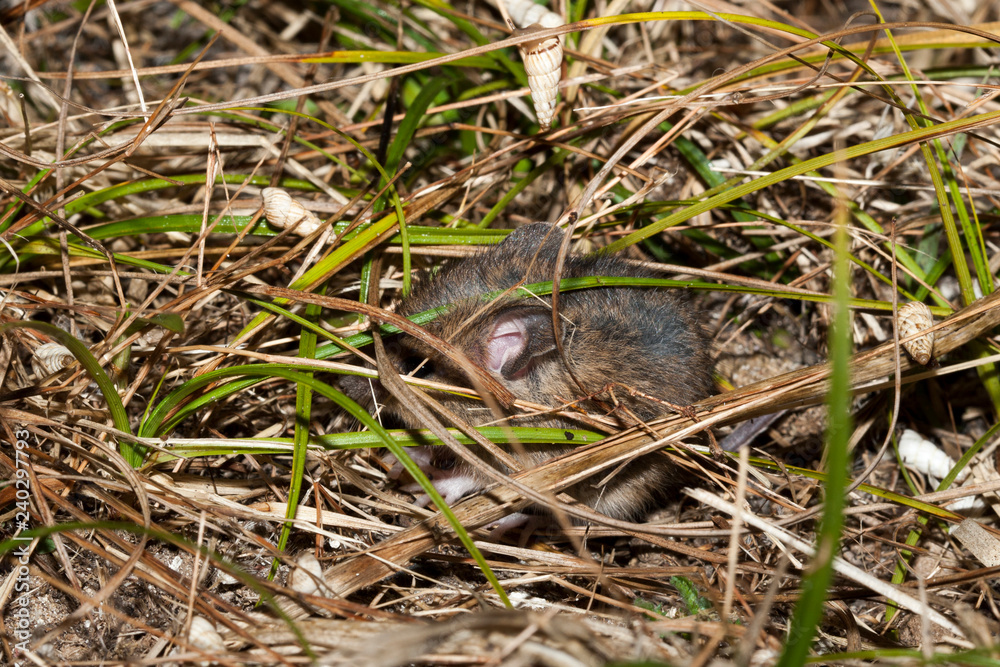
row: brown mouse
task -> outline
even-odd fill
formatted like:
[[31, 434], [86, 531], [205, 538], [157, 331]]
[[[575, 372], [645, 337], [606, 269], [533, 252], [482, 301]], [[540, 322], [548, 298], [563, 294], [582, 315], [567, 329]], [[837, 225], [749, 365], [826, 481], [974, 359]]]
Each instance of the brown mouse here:
[[[708, 340], [687, 300], [675, 292], [652, 288], [604, 287], [560, 292], [559, 306], [564, 357], [558, 351], [553, 329], [551, 295], [525, 298], [510, 293], [490, 301], [482, 296], [520, 285], [551, 281], [564, 231], [544, 222], [520, 227], [499, 244], [420, 279], [411, 296], [398, 305], [397, 312], [405, 317], [448, 304], [449, 309], [424, 328], [462, 350], [469, 359], [491, 374], [518, 399], [554, 407], [588, 397], [576, 406], [592, 413], [609, 415], [625, 427], [673, 412], [664, 402], [684, 407], [712, 393], [712, 369]], [[680, 485], [671, 463], [659, 452], [632, 461], [601, 488], [593, 478], [569, 488], [568, 493], [590, 507], [617, 519], [641, 518], [665, 492]], [[409, 336], [402, 336], [389, 350], [400, 372], [459, 386], [470, 386], [464, 372], [452, 361]], [[441, 465], [440, 456], [450, 456], [446, 448], [435, 447], [416, 456], [448, 503], [492, 483], [460, 461]], [[566, 260], [561, 278], [596, 276], [657, 277], [654, 273], [610, 255], [583, 256], [570, 254]], [[433, 397], [474, 426], [496, 421], [494, 415], [483, 402], [435, 391]], [[575, 448], [572, 444], [524, 445], [524, 453], [506, 447], [526, 469]], [[547, 414], [511, 418], [510, 425], [561, 428], [586, 428], [582, 422], [566, 416]], [[375, 387], [384, 408], [410, 428], [423, 428], [413, 415]], [[348, 393], [364, 404], [372, 402], [369, 382], [356, 379], [348, 384]]]

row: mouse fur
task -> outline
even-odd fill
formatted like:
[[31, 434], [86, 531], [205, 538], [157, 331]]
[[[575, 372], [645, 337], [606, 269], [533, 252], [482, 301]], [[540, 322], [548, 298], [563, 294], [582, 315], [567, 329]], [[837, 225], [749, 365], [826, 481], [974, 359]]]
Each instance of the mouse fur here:
[[[548, 223], [534, 223], [516, 229], [501, 243], [419, 279], [411, 295], [398, 304], [397, 313], [407, 316], [445, 305], [449, 309], [424, 328], [461, 349], [467, 357], [501, 382], [518, 399], [554, 407], [585, 397], [569, 369], [592, 397], [577, 406], [595, 414], [610, 414], [623, 427], [672, 413], [669, 407], [642, 394], [684, 407], [712, 393], [712, 368], [708, 339], [688, 299], [671, 290], [624, 287], [602, 287], [560, 292], [559, 305], [565, 361], [556, 348], [550, 295], [522, 298], [510, 293], [488, 302], [482, 295], [521, 285], [551, 281], [564, 231]], [[659, 452], [631, 461], [601, 488], [595, 477], [569, 488], [568, 493], [598, 511], [619, 519], [639, 519], [680, 482], [672, 464]], [[418, 370], [418, 376], [463, 387], [471, 384], [456, 364], [411, 337], [401, 336], [389, 353], [403, 376], [426, 358], [430, 361]], [[459, 498], [447, 496], [483, 488], [491, 483], [460, 461], [441, 464], [440, 456], [450, 456], [445, 448], [436, 447], [428, 472], [449, 503]], [[657, 277], [655, 273], [608, 254], [568, 255], [561, 278], [594, 276]], [[434, 397], [472, 426], [496, 421], [492, 412], [482, 402], [436, 391]], [[526, 469], [575, 448], [571, 443], [526, 446], [524, 454], [505, 446]], [[563, 415], [548, 414], [511, 418], [510, 425], [558, 428], [585, 428], [581, 422]], [[413, 415], [376, 387], [382, 407], [411, 428], [424, 428]], [[364, 404], [372, 402], [369, 382], [355, 378], [348, 393]], [[607, 390], [610, 383], [618, 408]]]

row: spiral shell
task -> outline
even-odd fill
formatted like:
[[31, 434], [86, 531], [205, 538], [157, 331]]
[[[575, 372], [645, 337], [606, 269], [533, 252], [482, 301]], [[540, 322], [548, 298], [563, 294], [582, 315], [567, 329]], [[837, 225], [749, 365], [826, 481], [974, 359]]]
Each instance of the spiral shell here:
[[269, 223], [284, 229], [297, 225], [293, 231], [300, 236], [307, 236], [321, 227], [324, 223], [320, 219], [282, 189], [269, 187], [262, 190], [265, 217]]
[[75, 360], [73, 354], [64, 346], [58, 343], [53, 342], [42, 345], [35, 350], [31, 360], [32, 368], [37, 377], [46, 376], [60, 371], [72, 364]]
[[[954, 460], [943, 450], [934, 443], [915, 431], [906, 428], [897, 442], [900, 458], [904, 464], [920, 473], [925, 474], [940, 480], [947, 476], [955, 464]], [[956, 477], [956, 482], [963, 482], [969, 475], [969, 468], [963, 468]]]
[[289, 575], [289, 587], [296, 592], [308, 595], [316, 594], [323, 588], [319, 582], [323, 581], [321, 564], [312, 552], [306, 551], [297, 558], [296, 566]]
[[[898, 311], [898, 328], [900, 339], [905, 338], [930, 328], [933, 323], [933, 316], [928, 306], [921, 302], [910, 302], [900, 307]], [[929, 332], [923, 335], [902, 344], [911, 357], [919, 364], [926, 365], [932, 360], [934, 337], [934, 332]]]
[[538, 4], [530, 0], [507, 0], [506, 7], [511, 18], [518, 27], [526, 27], [536, 23], [545, 28], [551, 28], [564, 25], [564, 21], [560, 15], [547, 9], [544, 5]]
[[[526, 73], [534, 107], [541, 131], [546, 131], [550, 129], [555, 110], [563, 56], [562, 44], [558, 37], [551, 37], [543, 39], [529, 41], [519, 45]], [[542, 25], [535, 23], [514, 32], [515, 36], [534, 33], [545, 29]]]
[[210, 653], [220, 653], [225, 652], [225, 646], [222, 638], [211, 621], [201, 616], [197, 616], [192, 617], [188, 640], [191, 645]]

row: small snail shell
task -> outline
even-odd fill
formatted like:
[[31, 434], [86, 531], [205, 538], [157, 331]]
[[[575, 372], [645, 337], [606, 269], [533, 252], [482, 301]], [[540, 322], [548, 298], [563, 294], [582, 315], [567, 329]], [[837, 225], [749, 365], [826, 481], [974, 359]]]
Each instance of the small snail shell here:
[[[906, 428], [899, 439], [898, 448], [900, 458], [904, 464], [917, 471], [935, 478], [939, 480], [945, 477], [955, 465], [955, 461], [944, 451], [934, 443], [915, 431]], [[963, 482], [969, 475], [968, 468], [964, 468], [956, 477], [956, 482]]]
[[[543, 39], [530, 41], [519, 45], [537, 118], [542, 132], [550, 129], [554, 114], [563, 57], [562, 43], [556, 36]], [[537, 32], [545, 29], [542, 25], [535, 23], [525, 28], [517, 29], [513, 35], [517, 36]]]
[[65, 347], [59, 343], [51, 342], [42, 345], [35, 350], [31, 360], [32, 367], [37, 377], [46, 376], [58, 372], [72, 364], [75, 360], [73, 354]]
[[289, 587], [296, 592], [308, 595], [316, 594], [323, 587], [319, 583], [323, 581], [321, 564], [312, 552], [306, 551], [297, 558], [296, 566], [291, 572], [289, 578]]
[[[920, 302], [910, 302], [900, 307], [898, 311], [898, 329], [900, 339], [905, 338], [930, 328], [933, 323], [933, 316], [928, 306]], [[926, 365], [932, 360], [934, 337], [934, 332], [930, 332], [902, 344], [911, 357], [918, 363]]]
[[301, 236], [307, 236], [319, 228], [324, 223], [320, 219], [282, 189], [269, 187], [262, 190], [265, 218], [272, 224], [283, 229], [296, 225], [294, 232]]
[[517, 27], [524, 27], [537, 23], [547, 29], [564, 25], [564, 21], [560, 15], [547, 9], [544, 5], [538, 4], [530, 0], [507, 0], [506, 7], [511, 18]]
[[225, 652], [225, 648], [223, 640], [212, 622], [201, 616], [193, 616], [188, 637], [188, 642], [193, 646], [210, 653], [218, 653]]

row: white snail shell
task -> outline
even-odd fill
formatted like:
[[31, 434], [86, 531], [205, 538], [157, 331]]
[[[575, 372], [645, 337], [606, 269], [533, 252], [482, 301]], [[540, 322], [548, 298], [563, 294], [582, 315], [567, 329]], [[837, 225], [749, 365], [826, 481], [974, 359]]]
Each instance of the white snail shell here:
[[321, 588], [320, 583], [323, 579], [322, 574], [322, 567], [319, 561], [311, 551], [305, 551], [297, 558], [296, 566], [291, 572], [289, 578], [289, 587], [296, 592], [308, 595], [316, 594]]
[[[928, 306], [921, 302], [910, 302], [900, 307], [898, 311], [898, 329], [900, 339], [905, 338], [930, 328], [933, 324], [933, 316]], [[911, 357], [919, 364], [926, 365], [931, 361], [933, 353], [934, 333], [930, 332], [902, 344]]]
[[[904, 464], [920, 473], [928, 475], [939, 480], [944, 478], [955, 465], [955, 461], [943, 450], [937, 445], [912, 429], [905, 429], [898, 442], [898, 449], [900, 458]], [[962, 482], [969, 476], [969, 468], [964, 468], [956, 477], [956, 482]]]
[[[529, 41], [519, 45], [527, 76], [533, 104], [541, 130], [546, 131], [550, 128], [555, 109], [563, 55], [562, 43], [557, 36], [544, 39]], [[515, 35], [529, 34], [545, 29], [542, 25], [535, 23], [515, 31]]]
[[324, 222], [320, 219], [282, 189], [269, 187], [262, 190], [262, 195], [264, 203], [264, 215], [268, 222], [283, 229], [296, 225], [294, 232], [301, 236], [307, 236], [321, 227]]
[[31, 360], [32, 368], [37, 376], [46, 376], [58, 372], [67, 367], [75, 361], [73, 354], [65, 347], [59, 343], [51, 342], [39, 346], [34, 352]]
[[190, 644], [204, 651], [212, 653], [219, 653], [225, 651], [225, 646], [222, 638], [211, 621], [201, 616], [193, 616], [191, 624], [188, 639]]
[[537, 23], [547, 29], [564, 25], [564, 21], [560, 15], [547, 9], [544, 5], [538, 4], [530, 0], [507, 0], [506, 5], [507, 10], [515, 25], [522, 28]]

